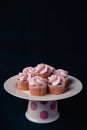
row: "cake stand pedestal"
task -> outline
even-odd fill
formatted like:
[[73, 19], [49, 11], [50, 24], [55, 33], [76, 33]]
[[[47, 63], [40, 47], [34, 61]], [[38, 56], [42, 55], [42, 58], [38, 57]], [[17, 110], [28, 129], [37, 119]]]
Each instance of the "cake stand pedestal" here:
[[46, 94], [48, 95], [42, 96], [34, 96], [30, 95], [29, 91], [18, 91], [16, 83], [17, 83], [16, 74], [16, 76], [14, 76], [10, 78], [5, 81], [4, 86], [5, 90], [12, 95], [23, 99], [27, 99], [28, 101], [28, 105], [27, 110], [25, 114], [26, 118], [31, 121], [33, 122], [40, 123], [50, 123], [58, 119], [60, 115], [59, 112], [58, 107], [57, 100], [61, 100], [64, 99], [69, 98], [79, 93], [82, 89], [82, 83], [76, 78], [72, 76], [69, 76], [69, 80], [71, 81], [69, 86], [69, 90], [62, 94], [58, 95]]
[[32, 101], [30, 100], [28, 104], [28, 107], [26, 112], [25, 115], [27, 119], [37, 123], [47, 123], [52, 122], [58, 119], [59, 118], [59, 114], [57, 105], [57, 101]]

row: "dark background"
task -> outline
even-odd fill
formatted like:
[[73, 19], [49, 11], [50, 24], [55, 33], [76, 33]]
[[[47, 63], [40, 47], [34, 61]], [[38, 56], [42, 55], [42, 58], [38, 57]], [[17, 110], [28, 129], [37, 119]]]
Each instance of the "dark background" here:
[[[66, 1], [60, 0], [62, 1], [45, 1], [33, 1], [29, 2], [23, 1], [0, 1], [0, 130], [12, 130], [17, 129], [22, 130], [34, 129], [32, 130], [40, 129], [44, 129], [49, 130], [47, 129], [73, 130], [78, 129], [85, 130], [87, 129], [87, 125], [86, 121], [87, 113], [86, 101], [87, 95], [87, 88], [86, 84], [87, 80], [87, 59], [86, 57], [87, 53], [87, 49], [86, 45], [87, 41], [86, 34], [87, 36], [87, 30], [86, 26], [87, 22], [87, 5], [85, 1], [76, 0]], [[20, 72], [24, 67], [29, 66], [34, 66], [42, 62], [53, 66], [56, 68], [62, 68], [69, 71], [69, 74], [74, 76], [81, 80], [83, 84], [83, 90], [77, 95], [71, 98], [59, 101], [59, 110], [61, 115], [58, 121], [48, 124], [39, 124], [33, 123], [27, 120], [24, 115], [27, 107], [27, 101], [22, 99], [17, 98], [9, 94], [5, 91], [3, 87], [3, 83], [10, 77]]]

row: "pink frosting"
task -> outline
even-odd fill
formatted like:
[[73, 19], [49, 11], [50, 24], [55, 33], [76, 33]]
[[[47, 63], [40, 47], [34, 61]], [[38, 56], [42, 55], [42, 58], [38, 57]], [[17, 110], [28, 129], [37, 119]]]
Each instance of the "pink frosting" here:
[[18, 80], [21, 81], [27, 81], [28, 75], [25, 73], [19, 73], [17, 77]]
[[33, 72], [34, 68], [32, 67], [27, 67], [25, 68], [24, 68], [22, 72], [25, 73], [31, 73], [33, 76]]
[[29, 85], [34, 86], [39, 86], [37, 87], [41, 86], [42, 87], [47, 86], [47, 79], [37, 76], [33, 76], [35, 77], [32, 77], [29, 83]]
[[58, 69], [54, 71], [54, 74], [61, 76], [65, 78], [68, 76], [68, 71], [66, 71], [62, 69]]
[[51, 75], [48, 79], [48, 85], [50, 86], [54, 86], [52, 87], [56, 86], [61, 85], [65, 86], [65, 79], [63, 77], [56, 75]]
[[33, 76], [31, 73], [27, 73], [28, 77], [27, 76], [27, 81], [30, 82], [30, 81]]
[[54, 68], [46, 64], [40, 63], [42, 64], [39, 64], [35, 67], [34, 72], [35, 74], [44, 75], [46, 73], [48, 73], [49, 76], [52, 72], [53, 74]]

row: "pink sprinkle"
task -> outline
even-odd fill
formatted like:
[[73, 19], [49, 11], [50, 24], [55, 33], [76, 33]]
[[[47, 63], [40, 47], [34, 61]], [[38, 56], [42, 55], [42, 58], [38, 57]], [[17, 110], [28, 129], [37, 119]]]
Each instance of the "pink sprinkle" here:
[[33, 101], [33, 103], [32, 101], [30, 106], [32, 110], [36, 110], [38, 106], [37, 106], [36, 102]]
[[42, 111], [40, 114], [40, 118], [44, 120], [48, 118], [49, 114], [47, 111]]
[[55, 110], [56, 106], [56, 102], [54, 101], [53, 101], [50, 106], [51, 110]]

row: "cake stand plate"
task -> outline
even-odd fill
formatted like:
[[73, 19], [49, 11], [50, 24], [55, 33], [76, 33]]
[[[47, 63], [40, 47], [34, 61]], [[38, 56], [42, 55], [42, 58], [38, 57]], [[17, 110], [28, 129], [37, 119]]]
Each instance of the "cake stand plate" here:
[[60, 115], [58, 110], [58, 106], [57, 101], [58, 100], [69, 98], [79, 93], [82, 89], [82, 85], [81, 81], [80, 81], [76, 78], [72, 76], [69, 75], [69, 82], [70, 80], [69, 90], [65, 92], [62, 94], [58, 95], [48, 94], [44, 96], [34, 96], [30, 95], [30, 92], [28, 91], [19, 91], [17, 88], [17, 81], [16, 76], [18, 75], [14, 76], [5, 81], [4, 85], [4, 89], [9, 93], [14, 96], [24, 99], [27, 99], [29, 101], [28, 104], [27, 110], [25, 114], [26, 118], [31, 121], [38, 123], [49, 123], [54, 121], [58, 119]]

